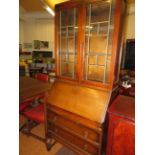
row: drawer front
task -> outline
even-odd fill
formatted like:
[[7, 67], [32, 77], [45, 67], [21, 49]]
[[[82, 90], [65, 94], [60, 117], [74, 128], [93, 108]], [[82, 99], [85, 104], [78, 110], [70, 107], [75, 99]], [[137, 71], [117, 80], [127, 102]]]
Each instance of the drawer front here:
[[80, 124], [76, 122], [71, 121], [54, 113], [48, 110], [47, 115], [48, 122], [50, 123], [50, 122], [60, 126], [62, 126], [67, 129], [70, 130], [75, 133], [78, 134], [86, 139], [90, 140], [94, 142], [99, 143], [100, 141], [100, 134]]
[[48, 133], [49, 137], [50, 135], [54, 137], [59, 137], [57, 138], [61, 137], [59, 138], [64, 139], [65, 143], [67, 143], [73, 147], [75, 146], [76, 147], [80, 150], [82, 150], [83, 153], [87, 155], [97, 155], [99, 151], [99, 148], [94, 146], [91, 144], [83, 140], [78, 137], [77, 137], [66, 131], [61, 128], [60, 127], [53, 124], [52, 123], [52, 128], [50, 129], [48, 129]]

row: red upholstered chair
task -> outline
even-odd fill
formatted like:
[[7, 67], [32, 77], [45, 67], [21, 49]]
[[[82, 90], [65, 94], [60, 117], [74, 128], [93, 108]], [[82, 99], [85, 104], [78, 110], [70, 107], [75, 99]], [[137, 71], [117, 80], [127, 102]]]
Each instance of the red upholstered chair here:
[[44, 104], [42, 104], [44, 103], [40, 104], [37, 106], [33, 108], [28, 111], [23, 112], [23, 114], [27, 119], [26, 127], [24, 128], [23, 132], [27, 134], [28, 135], [30, 135], [44, 142], [45, 142], [45, 138], [40, 137], [37, 135], [36, 135], [33, 133], [31, 131], [32, 128], [41, 123], [44, 123], [45, 118], [44, 117]]
[[[25, 110], [29, 108], [31, 107], [29, 106], [33, 103], [33, 99], [29, 100], [27, 100], [23, 102], [19, 103], [19, 113], [22, 115]], [[19, 131], [20, 131], [25, 127], [25, 123], [21, 125]]]
[[49, 78], [47, 74], [39, 73], [37, 75], [36, 73], [36, 77], [35, 75], [36, 79], [43, 81], [48, 82]]
[[[43, 102], [44, 102], [43, 100], [46, 94], [47, 93], [43, 93], [39, 95], [38, 94], [36, 98], [35, 98], [35, 102], [37, 101], [38, 102], [39, 102], [39, 104], [37, 103], [37, 105], [35, 104], [35, 107], [34, 107], [31, 109], [27, 111], [24, 111], [23, 114], [27, 119], [26, 127], [24, 128], [23, 132], [25, 132], [25, 133], [34, 137], [44, 142], [45, 142], [45, 139], [42, 138], [32, 133], [31, 130], [32, 128], [41, 123], [44, 123], [44, 106]], [[35, 77], [39, 80], [48, 82], [46, 81], [48, 81], [48, 76], [47, 74], [38, 73], [38, 75], [37, 73]]]
[[42, 104], [38, 105], [39, 106], [33, 108], [28, 111], [23, 112], [24, 116], [25, 116], [29, 119], [34, 121], [38, 123], [44, 123], [44, 106], [45, 105]]
[[21, 113], [34, 101], [30, 100], [26, 100], [28, 101], [25, 101], [19, 104], [19, 112]]

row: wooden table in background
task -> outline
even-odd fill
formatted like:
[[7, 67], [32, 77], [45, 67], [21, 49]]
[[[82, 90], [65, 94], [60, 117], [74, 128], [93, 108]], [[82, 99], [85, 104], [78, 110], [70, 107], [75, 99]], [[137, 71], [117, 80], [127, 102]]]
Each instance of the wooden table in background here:
[[36, 79], [28, 77], [20, 77], [19, 80], [19, 101], [20, 103], [28, 99], [30, 99], [38, 96], [39, 95], [43, 94], [49, 90], [50, 90], [50, 89], [52, 85], [52, 83], [40, 81]]

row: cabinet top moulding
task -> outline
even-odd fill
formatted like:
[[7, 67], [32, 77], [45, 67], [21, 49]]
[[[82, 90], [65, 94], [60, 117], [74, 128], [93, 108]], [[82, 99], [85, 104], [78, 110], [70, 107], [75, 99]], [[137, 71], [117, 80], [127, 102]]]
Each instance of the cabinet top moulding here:
[[[71, 6], [69, 7], [74, 6], [78, 4], [86, 4], [100, 2], [102, 1], [100, 0], [72, 0], [72, 2], [69, 0], [68, 1], [60, 3], [55, 5], [55, 10], [64, 9], [65, 9], [65, 7]], [[104, 2], [108, 2], [113, 0], [102, 0]], [[123, 1], [126, 3], [127, 3], [127, 0], [120, 0]]]

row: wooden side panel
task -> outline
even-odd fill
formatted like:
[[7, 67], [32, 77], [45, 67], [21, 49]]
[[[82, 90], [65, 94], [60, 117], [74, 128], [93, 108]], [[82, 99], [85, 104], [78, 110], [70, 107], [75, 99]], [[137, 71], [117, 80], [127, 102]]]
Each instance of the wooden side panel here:
[[[114, 130], [113, 142], [112, 146], [113, 144], [113, 149], [110, 151], [112, 151], [112, 155], [134, 155], [134, 149], [135, 151], [134, 145], [135, 147], [134, 143], [134, 139], [135, 135], [134, 130], [134, 124], [128, 122], [121, 121], [119, 122], [118, 122]], [[126, 124], [127, 123], [127, 126]]]
[[110, 116], [110, 120], [108, 131], [108, 140], [106, 152], [106, 155], [134, 155], [135, 153], [135, 125], [132, 121], [120, 119], [119, 117], [114, 116]]

